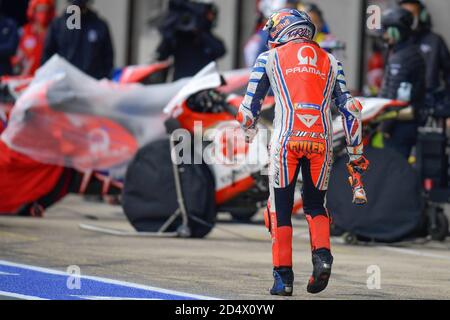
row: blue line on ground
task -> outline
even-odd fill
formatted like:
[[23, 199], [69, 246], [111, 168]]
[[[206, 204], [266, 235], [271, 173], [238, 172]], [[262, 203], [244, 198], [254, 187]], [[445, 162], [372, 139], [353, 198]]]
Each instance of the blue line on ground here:
[[[85, 300], [93, 299], [97, 300], [106, 299], [148, 299], [171, 300], [185, 300], [208, 299], [211, 298], [174, 291], [103, 278], [84, 276], [74, 276], [60, 271], [12, 263], [4, 261], [0, 261], [0, 291], [2, 296], [19, 297], [25, 297], [31, 299], [66, 300]], [[80, 284], [74, 286], [70, 283]]]

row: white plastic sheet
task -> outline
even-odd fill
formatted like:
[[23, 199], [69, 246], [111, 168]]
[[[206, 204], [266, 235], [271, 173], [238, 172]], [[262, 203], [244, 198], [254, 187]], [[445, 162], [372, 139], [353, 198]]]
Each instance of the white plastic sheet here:
[[19, 98], [12, 111], [8, 127], [0, 138], [11, 148], [39, 162], [75, 168], [81, 170], [103, 170], [122, 165], [131, 160], [138, 148], [160, 137], [165, 134], [164, 124], [165, 116], [163, 110], [168, 103], [189, 80], [181, 80], [171, 84], [144, 86], [138, 84], [128, 85], [119, 85], [106, 80], [98, 81], [81, 72], [59, 56], [55, 56], [39, 70], [31, 84]]

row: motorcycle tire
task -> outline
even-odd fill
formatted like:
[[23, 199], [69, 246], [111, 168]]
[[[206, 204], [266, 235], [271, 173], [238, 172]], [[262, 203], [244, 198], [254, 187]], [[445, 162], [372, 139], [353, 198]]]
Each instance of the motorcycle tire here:
[[[122, 207], [128, 219], [135, 229], [140, 232], [157, 232], [168, 219], [178, 208], [178, 204], [170, 150], [169, 140], [162, 140], [151, 143], [140, 149], [128, 168], [124, 186]], [[207, 165], [182, 164], [178, 166], [185, 206], [189, 216], [189, 224], [190, 238], [203, 238], [211, 232], [215, 224], [217, 213], [215, 203], [215, 192], [214, 179]], [[182, 224], [181, 218], [178, 217], [165, 232], [177, 232]]]
[[251, 221], [254, 216], [258, 213], [258, 209], [256, 208], [235, 208], [230, 210], [230, 214], [234, 221], [240, 222], [247, 223]]
[[[429, 216], [427, 222], [428, 233], [431, 237], [432, 240], [437, 241], [445, 241], [445, 240], [449, 234], [449, 222], [447, 217], [441, 208], [430, 208], [430, 210], [436, 210], [436, 212], [430, 213], [435, 215], [434, 219], [431, 219]], [[436, 222], [433, 224], [433, 220]]]

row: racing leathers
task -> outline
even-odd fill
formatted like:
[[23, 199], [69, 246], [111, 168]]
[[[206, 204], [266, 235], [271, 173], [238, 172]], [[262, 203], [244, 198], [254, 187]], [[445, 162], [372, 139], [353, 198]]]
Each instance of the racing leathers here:
[[291, 218], [293, 207], [295, 186], [300, 169], [303, 177], [303, 187], [302, 194], [304, 210], [309, 224], [312, 252], [322, 249], [330, 250], [330, 219], [325, 204], [325, 199], [332, 162], [332, 123], [331, 108], [334, 101], [342, 115], [351, 162], [361, 158], [363, 153], [362, 138], [361, 108], [348, 91], [342, 64], [313, 41], [302, 39], [297, 39], [263, 53], [259, 56], [251, 74], [246, 95], [237, 118], [250, 140], [256, 133], [256, 125], [260, 114], [262, 101], [271, 87], [276, 98], [274, 126], [270, 148], [269, 182], [270, 186], [269, 212], [268, 223], [273, 242], [272, 249], [274, 268], [292, 267], [292, 227]]

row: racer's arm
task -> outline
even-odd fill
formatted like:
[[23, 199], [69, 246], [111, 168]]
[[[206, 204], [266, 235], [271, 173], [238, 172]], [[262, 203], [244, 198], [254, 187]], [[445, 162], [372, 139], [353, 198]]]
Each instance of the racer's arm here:
[[270, 82], [266, 70], [266, 66], [269, 53], [268, 51], [263, 53], [258, 57], [251, 74], [245, 97], [239, 109], [237, 119], [241, 124], [242, 128], [246, 131], [255, 129], [260, 114], [263, 101], [270, 88]]
[[337, 62], [337, 71], [336, 82], [333, 94], [333, 98], [338, 109], [338, 110], [342, 116], [343, 125], [346, 137], [347, 147], [347, 151], [351, 162], [360, 159], [363, 153], [362, 134], [362, 127], [361, 112], [362, 108], [361, 104], [354, 99], [347, 88], [346, 79], [341, 62]]
[[337, 68], [336, 83], [333, 93], [333, 97], [336, 105], [342, 116], [343, 125], [347, 142], [347, 152], [349, 156], [349, 162], [347, 165], [347, 169], [350, 175], [349, 182], [353, 191], [353, 204], [363, 205], [367, 203], [367, 198], [361, 178], [361, 174], [368, 169], [369, 161], [363, 156], [362, 129], [362, 114], [361, 116], [362, 107], [360, 103], [352, 97], [347, 87], [344, 71], [341, 62], [336, 63]]

